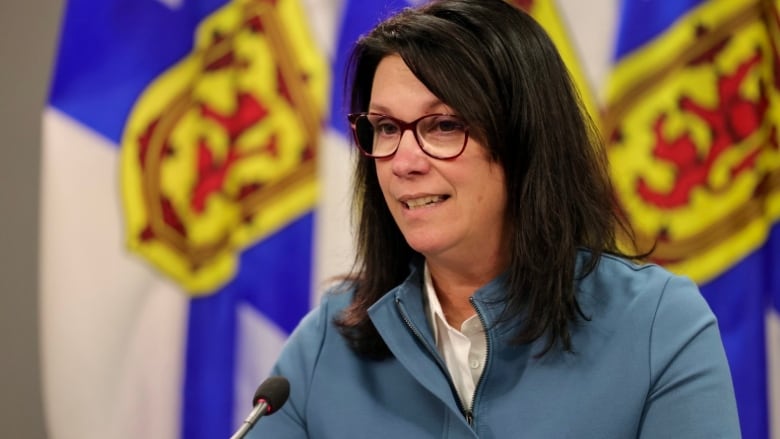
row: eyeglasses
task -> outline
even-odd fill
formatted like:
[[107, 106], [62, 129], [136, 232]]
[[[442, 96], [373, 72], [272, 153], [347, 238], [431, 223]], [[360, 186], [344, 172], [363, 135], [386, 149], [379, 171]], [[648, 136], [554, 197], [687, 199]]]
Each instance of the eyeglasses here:
[[446, 114], [428, 114], [408, 123], [387, 115], [376, 113], [354, 113], [348, 115], [355, 142], [363, 155], [377, 159], [392, 157], [398, 149], [402, 135], [408, 130], [412, 131], [419, 146], [424, 153], [431, 157], [439, 159], [451, 159], [457, 157], [463, 153], [468, 139], [468, 126], [457, 116]]

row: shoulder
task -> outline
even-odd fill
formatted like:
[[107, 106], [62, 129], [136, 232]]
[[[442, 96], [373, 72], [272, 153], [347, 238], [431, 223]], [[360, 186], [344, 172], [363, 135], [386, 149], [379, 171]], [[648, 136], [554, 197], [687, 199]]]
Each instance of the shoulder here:
[[271, 375], [280, 375], [286, 377], [291, 384], [288, 401], [276, 416], [260, 424], [262, 431], [275, 433], [279, 437], [301, 437], [305, 434], [307, 405], [314, 375], [321, 364], [325, 352], [344, 344], [333, 321], [350, 302], [353, 292], [342, 284], [325, 292], [318, 304], [303, 318], [287, 339], [282, 350], [271, 371]]
[[287, 345], [291, 344], [311, 342], [315, 339], [324, 337], [326, 332], [331, 329], [333, 320], [338, 317], [343, 310], [350, 304], [353, 296], [353, 290], [347, 286], [343, 285], [333, 287], [323, 294], [318, 305], [312, 308], [302, 320], [291, 334], [288, 340]]
[[[582, 278], [584, 286], [593, 283], [606, 283], [617, 286], [626, 287], [639, 287], [643, 286], [651, 287], [664, 284], [673, 278], [677, 277], [682, 279], [683, 277], [674, 274], [659, 265], [651, 263], [639, 263], [611, 254], [602, 254], [597, 261], [594, 270]], [[592, 254], [581, 250], [578, 256], [578, 269]]]
[[676, 340], [682, 342], [707, 326], [717, 326], [715, 317], [696, 284], [687, 277], [675, 274], [655, 264], [639, 264], [613, 255], [603, 255], [592, 272], [577, 281], [577, 298], [583, 312], [590, 320], [586, 325], [605, 332], [621, 333], [637, 342], [644, 344], [651, 350], [657, 349]]
[[[696, 311], [709, 314], [711, 313], [696, 284], [687, 277], [675, 274], [656, 264], [639, 264], [623, 258], [611, 255], [602, 255], [592, 272], [577, 281], [578, 298], [586, 304], [597, 305], [608, 305], [619, 308], [640, 305], [651, 308], [644, 310], [653, 312], [666, 303], [681, 307], [686, 311]], [[586, 252], [584, 257], [590, 256]]]
[[339, 285], [328, 290], [322, 297], [319, 304], [312, 309], [301, 321], [287, 339], [275, 367], [277, 373], [291, 373], [296, 371], [288, 370], [295, 365], [301, 366], [307, 370], [312, 370], [315, 366], [320, 353], [326, 344], [341, 338], [333, 322], [349, 304], [353, 295], [353, 291], [345, 285]]
[[330, 287], [322, 296], [318, 305], [313, 309], [312, 313], [320, 313], [325, 317], [331, 319], [339, 315], [352, 301], [354, 294], [354, 289], [351, 283], [345, 282]]
[[580, 296], [584, 311], [593, 318], [583, 326], [591, 326], [591, 334], [606, 334], [603, 344], [615, 350], [612, 358], [617, 360], [624, 375], [633, 367], [647, 384], [641, 429], [642, 437], [739, 437], [739, 427], [729, 368], [715, 316], [694, 282], [654, 264], [636, 264], [621, 258], [607, 255], [600, 258], [594, 271], [581, 280]]

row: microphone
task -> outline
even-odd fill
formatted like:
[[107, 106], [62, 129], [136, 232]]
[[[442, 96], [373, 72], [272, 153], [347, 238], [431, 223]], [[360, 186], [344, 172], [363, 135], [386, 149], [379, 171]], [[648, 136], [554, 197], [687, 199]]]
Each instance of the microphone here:
[[254, 408], [239, 428], [230, 439], [243, 439], [246, 435], [262, 416], [272, 414], [281, 408], [288, 398], [289, 394], [289, 381], [285, 378], [281, 376], [275, 376], [267, 378], [257, 389], [252, 400]]

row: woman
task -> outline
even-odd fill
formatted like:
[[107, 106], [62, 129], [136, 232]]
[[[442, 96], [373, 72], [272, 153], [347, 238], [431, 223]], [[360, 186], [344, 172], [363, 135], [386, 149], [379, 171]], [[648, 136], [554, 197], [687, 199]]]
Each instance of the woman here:
[[740, 436], [731, 379], [714, 317], [693, 283], [652, 264], [638, 265], [620, 251], [616, 242], [617, 229], [631, 234], [617, 213], [602, 149], [561, 60], [549, 38], [529, 16], [502, 1], [443, 0], [390, 17], [357, 43], [351, 63], [351, 122], [359, 150], [354, 183], [354, 205], [357, 222], [357, 260], [351, 277], [322, 300], [291, 336], [273, 372], [291, 380], [291, 397], [280, 412], [256, 425], [254, 437], [371, 438], [509, 438], [734, 438]]

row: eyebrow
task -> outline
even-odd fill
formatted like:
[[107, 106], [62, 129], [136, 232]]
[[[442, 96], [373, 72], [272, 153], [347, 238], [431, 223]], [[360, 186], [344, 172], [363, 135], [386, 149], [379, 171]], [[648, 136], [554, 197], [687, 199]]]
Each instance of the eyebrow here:
[[[425, 112], [438, 111], [448, 113], [454, 113], [454, 111], [441, 101], [437, 99], [432, 101], [428, 105], [423, 107]], [[392, 115], [392, 113], [389, 107], [371, 102], [368, 108], [369, 111], [377, 112], [385, 114]]]

